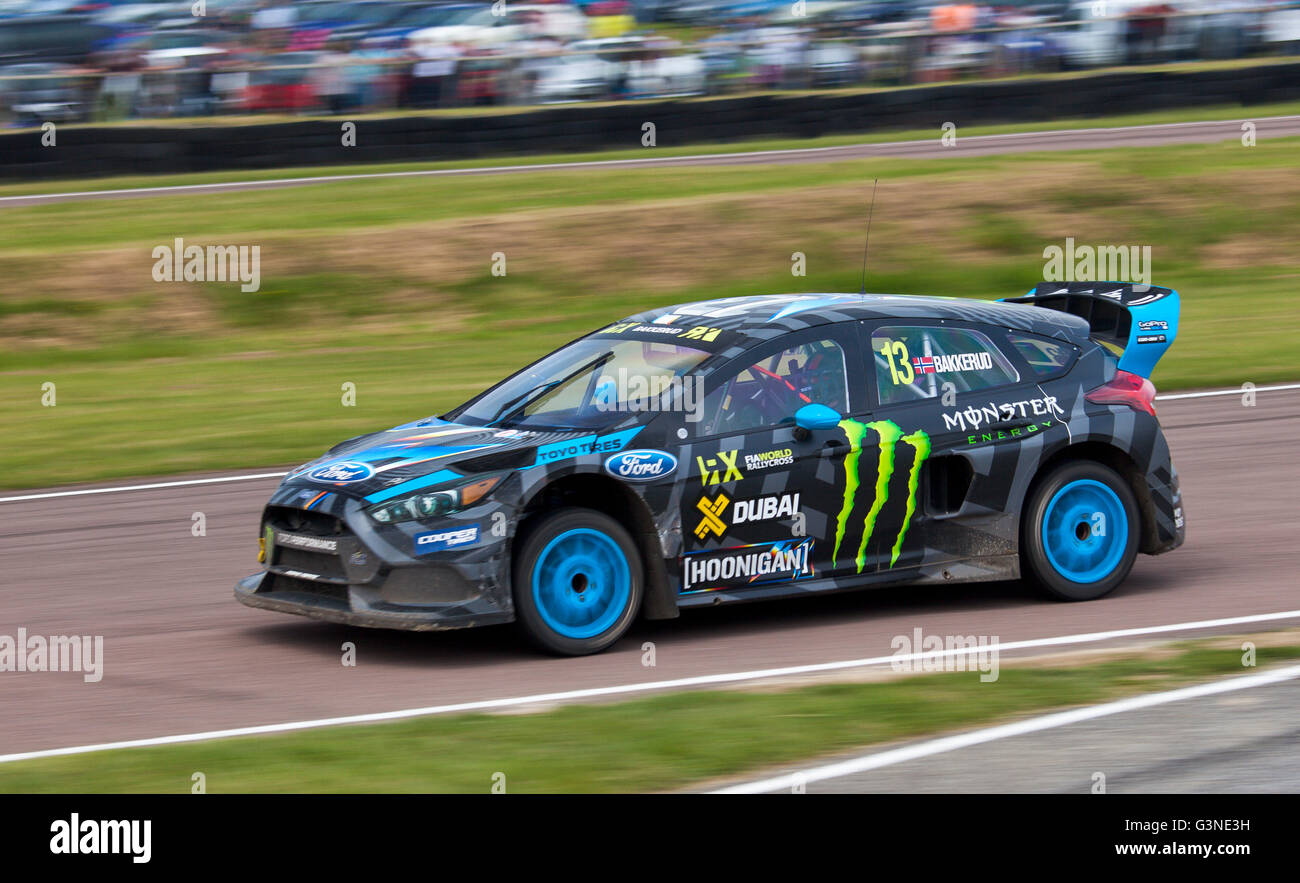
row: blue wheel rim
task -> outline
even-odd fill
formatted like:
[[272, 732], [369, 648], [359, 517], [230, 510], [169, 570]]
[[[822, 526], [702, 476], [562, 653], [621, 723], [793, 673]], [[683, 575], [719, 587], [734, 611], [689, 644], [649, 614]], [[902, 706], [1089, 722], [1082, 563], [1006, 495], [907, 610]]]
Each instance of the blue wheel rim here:
[[542, 550], [532, 571], [532, 595], [535, 606], [546, 626], [563, 637], [578, 640], [594, 637], [610, 629], [625, 611], [631, 592], [631, 569], [626, 557], [617, 543], [607, 535], [591, 528], [575, 528], [557, 535]]
[[1069, 483], [1060, 488], [1049, 501], [1042, 520], [1042, 540], [1048, 560], [1057, 573], [1066, 579], [1079, 583], [1096, 583], [1111, 575], [1122, 561], [1127, 547], [1129, 528], [1127, 514], [1119, 497], [1109, 486], [1093, 479], [1080, 479]]

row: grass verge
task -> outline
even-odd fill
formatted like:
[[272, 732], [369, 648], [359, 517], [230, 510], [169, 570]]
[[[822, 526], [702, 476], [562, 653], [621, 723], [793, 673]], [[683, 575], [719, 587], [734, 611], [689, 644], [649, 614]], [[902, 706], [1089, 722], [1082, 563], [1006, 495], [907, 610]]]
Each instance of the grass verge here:
[[[987, 724], [1046, 710], [1095, 703], [1243, 673], [1241, 639], [1213, 638], [1113, 653], [1103, 661], [1005, 661], [994, 683], [981, 683], [976, 672], [913, 675], [880, 682], [826, 684], [774, 691], [770, 689], [683, 692], [612, 704], [568, 706], [531, 714], [451, 716], [153, 748], [131, 749], [0, 764], [0, 793], [187, 792], [193, 771], [204, 771], [210, 793], [488, 792], [495, 773], [504, 773], [510, 793], [665, 791], [857, 748]], [[1300, 644], [1259, 640], [1259, 663], [1272, 665], [1300, 658]]]
[[[0, 273], [10, 284], [0, 297], [0, 485], [15, 488], [212, 469], [256, 468], [305, 460], [342, 438], [442, 411], [569, 339], [634, 312], [680, 301], [779, 291], [849, 291], [857, 289], [866, 181], [880, 175], [869, 284], [873, 291], [995, 298], [1021, 293], [1042, 278], [1044, 246], [1063, 243], [1151, 245], [1152, 282], [1177, 287], [1184, 294], [1181, 335], [1152, 378], [1162, 390], [1296, 379], [1292, 341], [1300, 326], [1292, 301], [1297, 273], [1289, 254], [1300, 233], [1299, 139], [1278, 139], [1250, 148], [1232, 143], [932, 160], [875, 159], [799, 165], [561, 171], [486, 178], [376, 180], [212, 196], [69, 203], [7, 209]], [[179, 237], [189, 244], [257, 245], [261, 255], [261, 289], [246, 294], [234, 283], [155, 283], [152, 250]], [[506, 277], [488, 272], [497, 252], [509, 260]], [[341, 405], [344, 383], [356, 384], [356, 407]], [[791, 276], [793, 254], [806, 257], [807, 276]], [[52, 382], [56, 406], [42, 406]]]

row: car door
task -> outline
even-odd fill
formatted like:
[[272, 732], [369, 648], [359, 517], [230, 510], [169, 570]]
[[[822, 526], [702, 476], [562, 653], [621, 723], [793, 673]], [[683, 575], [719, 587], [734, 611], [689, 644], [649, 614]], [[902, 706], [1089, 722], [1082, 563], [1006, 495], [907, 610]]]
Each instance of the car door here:
[[681, 592], [688, 595], [708, 592], [755, 593], [822, 574], [831, 557], [825, 541], [834, 531], [833, 517], [842, 496], [842, 458], [849, 450], [833, 432], [797, 433], [793, 416], [803, 405], [822, 404], [844, 414], [857, 406], [865, 383], [856, 331], [852, 324], [822, 326], [791, 334], [748, 352], [714, 372], [686, 454], [686, 488], [680, 500], [683, 543]]
[[[1003, 329], [946, 320], [893, 319], [862, 322], [863, 350], [871, 354], [869, 366], [876, 406], [869, 428], [878, 450], [874, 472], [863, 466], [861, 481], [874, 480], [878, 492], [870, 516], [869, 557], [875, 560], [877, 571], [887, 571], [995, 553], [992, 544], [980, 544], [979, 517], [987, 518], [990, 536], [1006, 534], [1006, 499], [980, 498], [985, 515], [963, 518], [960, 526], [950, 521], [973, 494], [991, 487], [1009, 487], [1011, 477], [993, 474], [1014, 469], [1014, 446], [1021, 440], [1053, 426], [1057, 417], [1036, 382], [1007, 344]], [[977, 450], [987, 445], [1013, 456], [1004, 466], [988, 451]], [[975, 468], [991, 477], [981, 484]]]

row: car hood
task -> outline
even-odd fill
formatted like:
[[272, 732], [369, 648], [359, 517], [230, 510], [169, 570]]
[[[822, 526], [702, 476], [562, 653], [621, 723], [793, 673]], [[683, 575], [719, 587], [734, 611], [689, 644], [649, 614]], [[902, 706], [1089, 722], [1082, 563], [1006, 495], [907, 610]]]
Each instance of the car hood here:
[[618, 432], [596, 429], [541, 431], [455, 424], [435, 417], [350, 439], [334, 447], [323, 456], [291, 471], [282, 483], [364, 498], [369, 502], [378, 502], [411, 492], [456, 481], [465, 476], [490, 472], [513, 471], [593, 453], [613, 453], [621, 449], [639, 432], [640, 426]]

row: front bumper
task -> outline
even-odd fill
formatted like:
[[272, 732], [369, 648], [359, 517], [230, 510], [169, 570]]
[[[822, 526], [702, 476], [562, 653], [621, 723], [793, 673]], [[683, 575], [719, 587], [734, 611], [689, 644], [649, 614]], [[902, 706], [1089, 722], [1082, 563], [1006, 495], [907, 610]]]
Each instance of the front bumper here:
[[237, 583], [234, 596], [244, 605], [359, 626], [413, 630], [443, 630], [507, 622], [514, 619], [512, 599], [507, 584], [508, 547], [503, 539], [486, 528], [492, 521], [492, 504], [446, 518], [433, 527], [416, 523], [376, 524], [362, 513], [362, 500], [288, 486], [277, 491], [263, 513], [262, 572]]
[[287, 584], [277, 574], [265, 572], [249, 576], [237, 582], [234, 592], [236, 598], [246, 606], [305, 616], [322, 621], [365, 627], [422, 631], [448, 630], [509, 622], [514, 619], [513, 612], [503, 611], [481, 597], [469, 602], [412, 606], [400, 605], [384, 601], [377, 592], [363, 587], [330, 585], [324, 591], [305, 591], [296, 580]]

